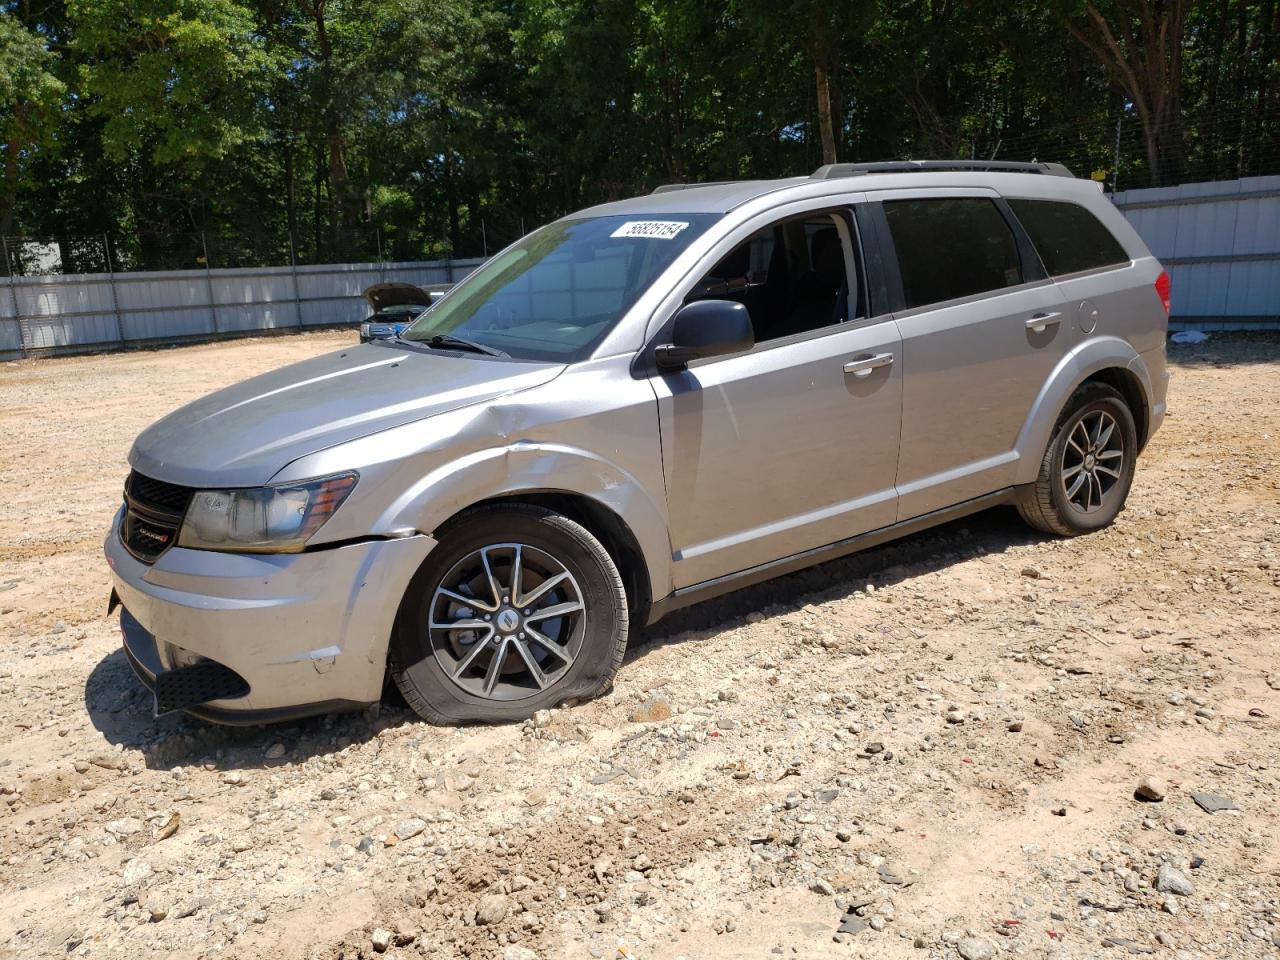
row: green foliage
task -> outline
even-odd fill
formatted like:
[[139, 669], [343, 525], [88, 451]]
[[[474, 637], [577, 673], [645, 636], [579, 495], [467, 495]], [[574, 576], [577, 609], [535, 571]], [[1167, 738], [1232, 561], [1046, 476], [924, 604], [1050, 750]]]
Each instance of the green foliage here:
[[27, 28], [19, 18], [8, 12], [0, 11], [0, 186], [0, 235], [9, 232], [19, 192], [32, 186], [31, 174], [32, 162], [37, 155], [56, 147], [58, 130], [56, 115], [66, 93], [66, 86], [54, 73], [55, 59], [46, 49], [39, 36]]
[[257, 36], [252, 11], [229, 0], [70, 0], [68, 7], [73, 36], [72, 49], [79, 56], [79, 90], [91, 100], [91, 112], [106, 119], [102, 134], [102, 146], [111, 159], [124, 160], [141, 147], [157, 165], [180, 164], [203, 167], [224, 159], [237, 146], [261, 135], [259, 101], [272, 64]]
[[182, 266], [254, 263], [478, 255], [574, 208], [644, 191], [663, 181], [778, 176], [809, 172], [824, 160], [952, 156], [1059, 160], [1124, 186], [1280, 172], [1280, 0], [1051, 0], [1049, 4], [987, 0], [615, 0], [49, 0], [42, 6], [0, 1], [0, 232], [111, 234], [124, 266]]

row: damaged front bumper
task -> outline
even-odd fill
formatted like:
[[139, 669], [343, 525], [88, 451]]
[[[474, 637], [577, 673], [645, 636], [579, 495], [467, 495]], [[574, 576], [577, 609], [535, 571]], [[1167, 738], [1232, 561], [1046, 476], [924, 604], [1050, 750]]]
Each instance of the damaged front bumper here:
[[[149, 566], [126, 552], [119, 538], [117, 517], [104, 546], [120, 605], [125, 654], [142, 682], [157, 695], [157, 712], [177, 708], [219, 723], [259, 723], [359, 707], [379, 700], [383, 688], [387, 650], [397, 610], [409, 582], [436, 541], [423, 535], [365, 541], [295, 554], [237, 554], [172, 547]], [[190, 670], [211, 660], [226, 670]]]

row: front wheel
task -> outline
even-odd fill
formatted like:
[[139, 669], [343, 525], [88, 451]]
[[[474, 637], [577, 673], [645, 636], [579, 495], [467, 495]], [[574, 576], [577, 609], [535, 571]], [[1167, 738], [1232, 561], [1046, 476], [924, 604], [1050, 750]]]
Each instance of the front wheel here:
[[424, 719], [439, 724], [516, 721], [570, 699], [590, 699], [608, 690], [623, 658], [629, 627], [628, 606], [622, 579], [609, 553], [583, 525], [549, 510], [524, 503], [479, 507], [460, 516], [440, 532], [439, 542], [411, 583], [400, 610], [392, 651], [391, 676], [410, 706]]
[[1109, 385], [1090, 381], [1076, 390], [1060, 417], [1034, 483], [1021, 491], [1017, 505], [1024, 520], [1037, 529], [1062, 536], [1075, 536], [1094, 531], [1111, 524], [1124, 505], [1133, 480], [1138, 446], [1134, 417], [1122, 395]]

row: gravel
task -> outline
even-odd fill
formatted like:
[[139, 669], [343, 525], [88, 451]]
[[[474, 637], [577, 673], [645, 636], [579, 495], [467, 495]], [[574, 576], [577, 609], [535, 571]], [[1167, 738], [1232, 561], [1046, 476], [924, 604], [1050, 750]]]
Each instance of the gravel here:
[[598, 701], [505, 726], [440, 729], [420, 723], [390, 699], [380, 711], [259, 728], [225, 729], [175, 715], [157, 719], [119, 651], [118, 626], [106, 617], [101, 534], [118, 504], [128, 442], [152, 418], [224, 382], [351, 342], [347, 332], [0, 366], [0, 583], [16, 583], [0, 599], [0, 902], [0, 955], [125, 960], [206, 956], [331, 959], [375, 956], [478, 960], [797, 956], [808, 958], [1095, 957], [1155, 948], [1173, 960], [1252, 960], [1268, 951], [1280, 928], [1274, 822], [1280, 736], [1273, 628], [1280, 618], [1280, 343], [1220, 341], [1174, 354], [1170, 418], [1144, 455], [1129, 506], [1113, 528], [1071, 541], [1033, 535], [1007, 511], [995, 511], [685, 611], [635, 638], [614, 690]]
[[1140, 780], [1134, 790], [1134, 794], [1137, 799], [1150, 802], [1159, 802], [1164, 800], [1168, 789], [1166, 783], [1158, 777], [1151, 775], [1147, 775]]
[[966, 937], [958, 942], [956, 946], [957, 953], [965, 960], [990, 960], [995, 954], [995, 947], [988, 941], [973, 937]]
[[507, 897], [501, 894], [491, 894], [482, 898], [476, 906], [476, 923], [482, 925], [496, 925], [501, 923], [507, 916], [510, 911], [510, 902]]
[[1181, 871], [1166, 862], [1160, 866], [1154, 886], [1157, 891], [1187, 897], [1195, 894], [1195, 887], [1191, 880]]

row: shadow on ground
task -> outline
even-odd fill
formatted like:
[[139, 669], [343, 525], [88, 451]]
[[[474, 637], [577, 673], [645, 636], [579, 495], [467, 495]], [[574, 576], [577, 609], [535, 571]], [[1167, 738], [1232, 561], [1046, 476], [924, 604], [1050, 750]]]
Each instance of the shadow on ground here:
[[[333, 715], [265, 726], [234, 727], [219, 725], [181, 714], [154, 717], [152, 697], [135, 676], [122, 650], [116, 650], [98, 662], [86, 682], [84, 703], [91, 722], [109, 743], [122, 745], [126, 752], [141, 753], [149, 769], [162, 769], [199, 764], [212, 764], [219, 769], [255, 769], [305, 761], [314, 756], [328, 754], [371, 738], [388, 728], [417, 720], [395, 693], [386, 696], [380, 709], [359, 713]], [[288, 752], [281, 758], [268, 758], [267, 751], [276, 744], [282, 744]]]
[[921, 576], [978, 555], [1002, 553], [1010, 547], [1039, 543], [1046, 537], [1028, 527], [1011, 507], [999, 507], [852, 555], [747, 588], [676, 612], [644, 632], [638, 643], [633, 643], [626, 662], [632, 661], [665, 644], [675, 642], [686, 631], [712, 631], [737, 626], [749, 613], [768, 610], [769, 615], [784, 615], [812, 604], [842, 599], [864, 590], [868, 583], [878, 588]]
[[[255, 769], [305, 761], [372, 738], [385, 729], [418, 721], [390, 685], [380, 709], [362, 714], [334, 715], [268, 726], [226, 727], [182, 715], [153, 717], [151, 694], [138, 682], [121, 650], [114, 651], [97, 664], [85, 685], [85, 707], [93, 724], [109, 742], [141, 754], [150, 769], [209, 763], [220, 769]], [[637, 631], [623, 667], [667, 644], [679, 642], [689, 631], [712, 632], [737, 626], [751, 612], [766, 611], [771, 615], [784, 615], [809, 605], [851, 596], [871, 584], [880, 587], [927, 574], [973, 556], [1003, 552], [1010, 547], [1036, 543], [1043, 537], [1028, 528], [1011, 508], [997, 508], [838, 560], [759, 584], [675, 613], [647, 630]], [[278, 743], [287, 748], [284, 757], [272, 760], [267, 754]]]

